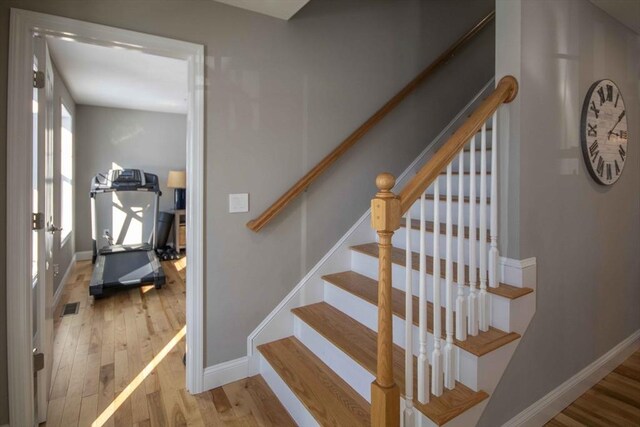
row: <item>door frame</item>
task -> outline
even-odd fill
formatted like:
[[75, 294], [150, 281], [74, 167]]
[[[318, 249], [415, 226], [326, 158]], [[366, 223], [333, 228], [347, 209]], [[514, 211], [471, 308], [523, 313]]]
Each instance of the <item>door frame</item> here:
[[33, 374], [31, 334], [32, 326], [31, 299], [31, 238], [31, 164], [32, 160], [31, 135], [31, 104], [33, 47], [32, 38], [35, 33], [68, 38], [99, 45], [134, 49], [153, 54], [188, 61], [187, 153], [186, 157], [187, 179], [187, 240], [189, 244], [189, 266], [187, 270], [186, 290], [187, 354], [186, 387], [192, 393], [204, 392], [204, 258], [204, 94], [205, 88], [204, 65], [204, 45], [197, 44], [61, 17], [12, 8], [10, 22], [8, 107], [7, 138], [7, 273], [7, 336], [9, 415], [11, 425], [33, 426]]

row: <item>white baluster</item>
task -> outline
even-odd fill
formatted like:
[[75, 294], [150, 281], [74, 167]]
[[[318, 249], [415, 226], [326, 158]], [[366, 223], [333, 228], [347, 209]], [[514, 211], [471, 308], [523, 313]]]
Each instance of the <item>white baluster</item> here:
[[466, 308], [464, 295], [465, 277], [464, 242], [465, 238], [464, 228], [464, 204], [462, 203], [464, 198], [464, 149], [461, 149], [459, 156], [458, 185], [458, 215], [457, 238], [457, 281], [458, 285], [457, 289], [456, 308], [456, 340], [463, 341], [467, 339]]
[[489, 286], [494, 288], [498, 286], [498, 258], [499, 254], [497, 246], [498, 230], [498, 171], [497, 154], [498, 150], [497, 135], [497, 112], [494, 112], [492, 119], [492, 152], [491, 175], [490, 219], [490, 239], [489, 264]]
[[470, 335], [475, 336], [478, 334], [478, 314], [477, 293], [476, 289], [477, 283], [477, 272], [476, 253], [477, 249], [476, 232], [476, 164], [475, 160], [476, 156], [476, 136], [474, 135], [471, 140], [470, 147], [470, 169], [469, 218], [469, 276], [470, 292], [468, 298], [468, 331]]
[[[451, 163], [447, 166], [446, 215], [446, 311], [446, 342], [444, 354], [444, 384], [446, 388], [451, 389], [455, 388], [454, 350], [453, 345], [453, 330], [454, 326], [453, 311], [453, 283], [452, 236], [452, 167]], [[458, 202], [463, 202], [463, 196]]]
[[426, 250], [425, 246], [426, 232], [426, 200], [425, 193], [422, 193], [420, 201], [420, 243], [419, 276], [419, 330], [420, 344], [418, 360], [418, 399], [422, 404], [429, 402], [429, 364], [427, 352], [427, 300], [426, 277]]
[[412, 227], [410, 209], [406, 215], [406, 225], [405, 229], [406, 235], [405, 245], [406, 251], [405, 266], [405, 280], [406, 284], [405, 291], [405, 384], [405, 394], [404, 427], [413, 427], [415, 422], [413, 407], [413, 316], [412, 271], [411, 231]]
[[480, 185], [479, 228], [479, 262], [480, 290], [478, 302], [479, 314], [479, 329], [482, 331], [487, 331], [489, 326], [489, 320], [487, 286], [487, 243], [486, 234], [487, 230], [486, 217], [486, 147], [486, 124], [483, 124], [481, 134], [481, 164]]
[[441, 396], [443, 392], [443, 375], [441, 347], [442, 324], [441, 319], [441, 274], [439, 245], [440, 233], [439, 208], [439, 179], [434, 180], [434, 191], [433, 238], [433, 306], [434, 308], [433, 313], [434, 349], [432, 355], [432, 393], [436, 396]]

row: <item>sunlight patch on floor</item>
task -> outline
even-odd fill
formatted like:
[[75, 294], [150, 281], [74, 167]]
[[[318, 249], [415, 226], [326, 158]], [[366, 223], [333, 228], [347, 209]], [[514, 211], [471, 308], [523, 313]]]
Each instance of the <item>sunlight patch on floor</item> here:
[[135, 390], [144, 380], [158, 365], [186, 334], [186, 326], [184, 326], [146, 366], [126, 387], [96, 419], [92, 424], [92, 427], [101, 427], [112, 417], [117, 410], [131, 395]]

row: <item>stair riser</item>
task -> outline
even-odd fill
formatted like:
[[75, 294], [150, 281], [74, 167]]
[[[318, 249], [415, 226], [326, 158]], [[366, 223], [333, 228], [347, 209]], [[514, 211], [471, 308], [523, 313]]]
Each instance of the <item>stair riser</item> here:
[[[438, 206], [440, 215], [440, 221], [441, 227], [445, 224], [446, 216], [446, 201], [442, 200], [438, 202]], [[434, 200], [426, 200], [426, 220], [433, 221], [434, 205]], [[410, 208], [412, 219], [420, 219], [420, 202], [419, 200]], [[452, 224], [458, 224], [458, 202], [452, 202], [451, 208], [452, 216]], [[463, 202], [464, 225], [467, 226], [469, 223], [469, 203]], [[489, 203], [486, 203], [486, 225], [488, 230], [490, 226], [490, 214]], [[476, 224], [478, 227], [480, 223], [479, 216], [479, 211], [480, 203], [475, 204]]]
[[[395, 231], [392, 241], [394, 247], [405, 249], [406, 235], [407, 229], [403, 227]], [[411, 229], [411, 250], [414, 252], [419, 253], [420, 249], [420, 234], [419, 230]], [[433, 233], [427, 231], [425, 241], [426, 251], [427, 255], [434, 256], [433, 245]], [[439, 238], [439, 254], [442, 260], [446, 258], [446, 235], [440, 233]], [[463, 257], [464, 262], [468, 265], [469, 257], [469, 251], [470, 241], [466, 237], [463, 242], [464, 246]], [[458, 240], [457, 235], [454, 234], [453, 240], [452, 253], [453, 260], [457, 262], [458, 260]], [[476, 238], [475, 245], [476, 254], [479, 254], [480, 244]], [[487, 251], [488, 252], [490, 245], [485, 242]], [[478, 255], [476, 255], [476, 259], [478, 259]]]
[[344, 380], [359, 394], [367, 401], [371, 403], [371, 384], [375, 377], [349, 356], [334, 345], [301, 319], [294, 315], [294, 333], [297, 338], [319, 358]]
[[262, 355], [260, 355], [260, 372], [263, 377], [271, 389], [298, 425], [311, 427], [319, 425], [313, 416], [285, 383]]
[[[341, 289], [327, 283], [325, 286], [325, 301], [364, 325], [377, 332], [377, 307]], [[456, 352], [456, 358], [459, 359], [459, 374], [456, 379], [464, 384], [478, 392], [478, 381], [477, 362], [479, 358], [472, 354], [455, 346]], [[405, 332], [405, 320], [394, 315], [393, 318], [393, 340], [395, 344], [406, 349]], [[419, 329], [415, 324], [412, 328], [413, 334], [413, 342], [412, 351], [416, 357], [419, 353]], [[434, 347], [434, 342], [432, 333], [427, 333], [427, 349], [430, 360]], [[444, 340], [442, 343], [444, 347]]]
[[[512, 300], [493, 294], [488, 294], [489, 310], [491, 314], [490, 320], [490, 324], [495, 327], [504, 331], [514, 331], [514, 320], [509, 318], [511, 313], [516, 311], [511, 309], [512, 304], [519, 304], [518, 299]], [[378, 281], [378, 259], [352, 250], [352, 264], [351, 269], [356, 272]], [[405, 291], [405, 267], [396, 264], [392, 264], [392, 286], [400, 290]], [[433, 303], [433, 276], [428, 274], [426, 275], [427, 300]], [[419, 272], [412, 269], [412, 285], [413, 295], [419, 296]], [[442, 277], [440, 281], [441, 297], [441, 306], [445, 308], [446, 302], [446, 280]], [[454, 282], [453, 291], [454, 302], [458, 291], [457, 283]], [[466, 285], [464, 288], [465, 299], [468, 297], [470, 290]]]
[[[470, 196], [470, 189], [471, 175], [462, 175], [464, 195], [466, 196]], [[438, 179], [439, 185], [439, 190], [441, 195], [446, 194], [446, 175], [440, 175]], [[458, 195], [458, 188], [460, 176], [454, 174], [452, 177], [452, 195]], [[475, 195], [477, 198], [480, 194], [481, 181], [480, 175], [476, 175], [474, 181], [476, 190]], [[487, 197], [491, 197], [491, 176], [489, 175], [485, 177]], [[427, 194], [434, 194], [434, 185], [432, 184], [427, 190]]]
[[[326, 339], [305, 322], [294, 316], [294, 329], [297, 337], [306, 347], [310, 349], [326, 364], [337, 373], [357, 392], [370, 403], [371, 401], [371, 383], [375, 380], [375, 376], [365, 369], [358, 363], [331, 342]], [[419, 411], [415, 411], [416, 426], [433, 427], [438, 426]], [[401, 408], [403, 409], [406, 403], [405, 399], [401, 397]]]

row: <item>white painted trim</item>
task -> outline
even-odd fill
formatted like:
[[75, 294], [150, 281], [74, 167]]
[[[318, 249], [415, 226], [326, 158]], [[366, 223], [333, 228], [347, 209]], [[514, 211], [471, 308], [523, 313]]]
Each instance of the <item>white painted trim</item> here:
[[55, 313], [55, 311], [68, 280], [70, 275], [74, 268], [77, 260], [76, 254], [74, 254], [71, 261], [68, 266], [53, 297], [52, 303], [52, 307]]
[[367, 220], [370, 214], [370, 208], [323, 257], [303, 278], [281, 302], [276, 307], [258, 326], [248, 337], [247, 349], [247, 353], [250, 358], [253, 355], [254, 339], [271, 321], [281, 310], [285, 309], [287, 305], [296, 295], [317, 273], [320, 269], [335, 252], [338, 251], [347, 240], [365, 220]]
[[209, 390], [236, 381], [249, 377], [248, 361], [248, 357], [243, 357], [205, 368], [204, 373], [204, 389]]
[[521, 260], [513, 259], [504, 257], [500, 257], [500, 263], [505, 266], [517, 268], [524, 268], [532, 266], [536, 264], [536, 258], [534, 257], [529, 258]]
[[620, 364], [640, 347], [640, 329], [631, 335], [602, 356], [520, 413], [503, 425], [503, 427], [514, 427], [518, 426], [531, 427], [543, 425], [592, 387]]
[[91, 260], [93, 255], [92, 252], [93, 251], [81, 251], [75, 253], [75, 260], [78, 261], [82, 261]]
[[29, 282], [31, 271], [31, 239], [24, 238], [31, 233], [30, 214], [30, 197], [23, 196], [31, 193], [32, 147], [30, 135], [31, 123], [31, 74], [33, 52], [32, 39], [35, 32], [52, 36], [70, 37], [80, 41], [106, 46], [116, 46], [188, 61], [189, 95], [187, 119], [188, 222], [187, 237], [189, 244], [189, 267], [187, 271], [187, 338], [188, 356], [186, 385], [190, 392], [197, 393], [203, 390], [204, 372], [204, 298], [203, 253], [204, 185], [204, 46], [186, 42], [60, 17], [11, 8], [9, 47], [9, 80], [13, 83], [8, 87], [7, 166], [7, 265], [13, 266], [6, 271], [7, 287], [7, 303], [9, 414], [12, 425], [30, 426], [34, 424], [33, 413], [33, 383], [24, 379], [32, 377], [31, 348], [32, 312], [30, 287], [23, 284]]
[[[368, 209], [358, 220], [306, 275], [299, 282], [256, 328], [248, 337], [247, 342], [247, 355], [251, 358], [254, 353], [254, 343], [255, 339], [273, 320], [298, 294], [301, 290], [318, 272], [328, 261], [345, 243], [356, 231], [364, 221], [368, 219], [370, 215], [370, 209]], [[422, 152], [405, 170], [398, 178], [396, 186], [406, 178], [409, 177], [411, 172], [418, 166], [420, 162], [432, 148], [435, 143], [441, 140], [447, 135], [460, 120], [465, 117], [466, 113], [482, 96], [486, 92], [493, 89], [493, 78], [482, 89], [427, 146]]]

